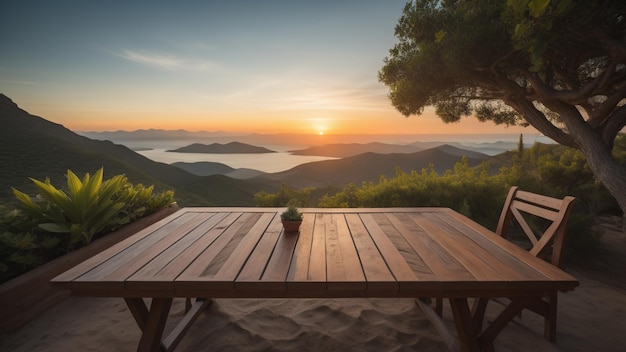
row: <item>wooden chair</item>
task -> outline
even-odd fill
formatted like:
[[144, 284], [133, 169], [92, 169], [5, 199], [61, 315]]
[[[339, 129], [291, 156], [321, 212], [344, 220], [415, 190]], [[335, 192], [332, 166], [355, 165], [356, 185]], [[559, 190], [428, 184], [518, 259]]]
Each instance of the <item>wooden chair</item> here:
[[[520, 190], [517, 186], [510, 187], [510, 189], [504, 204], [496, 231], [496, 233], [504, 238], [509, 237], [514, 219], [528, 240], [528, 245], [523, 245], [531, 254], [544, 259], [556, 266], [561, 266], [563, 258], [563, 252], [568, 220], [573, 202], [575, 198], [570, 196], [560, 199]], [[544, 335], [550, 342], [556, 342], [557, 293], [555, 292], [545, 297], [536, 299], [530, 302], [526, 308], [544, 317], [545, 321], [544, 330]], [[473, 305], [473, 315], [476, 328], [480, 330], [489, 299], [483, 298], [476, 298]], [[435, 300], [434, 312], [441, 317], [443, 309], [443, 299], [439, 298]], [[545, 219], [544, 230], [533, 230], [534, 218]], [[521, 244], [513, 238], [512, 242]]]
[[[573, 202], [575, 198], [570, 196], [560, 199], [537, 194], [521, 190], [514, 185], [509, 192], [503, 207], [497, 228], [496, 233], [504, 238], [510, 237], [513, 220], [517, 223], [528, 240], [528, 251], [535, 256], [540, 257], [556, 266], [561, 266], [563, 258], [563, 252], [568, 220]], [[544, 297], [533, 300], [525, 308], [543, 316], [545, 320], [544, 335], [550, 342], [556, 341], [557, 291]], [[474, 301], [474, 316], [479, 318], [475, 321], [479, 328], [482, 324], [482, 318], [487, 306], [488, 299], [481, 298]], [[545, 219], [544, 230], [537, 229], [535, 225], [538, 218]]]

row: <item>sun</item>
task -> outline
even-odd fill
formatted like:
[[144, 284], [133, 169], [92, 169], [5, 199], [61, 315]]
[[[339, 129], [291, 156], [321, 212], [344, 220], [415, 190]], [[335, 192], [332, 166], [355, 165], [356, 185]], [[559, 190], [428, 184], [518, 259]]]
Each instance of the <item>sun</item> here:
[[314, 129], [317, 133], [317, 134], [321, 136], [325, 134], [328, 129], [329, 125], [329, 119], [327, 118], [315, 118], [311, 120]]

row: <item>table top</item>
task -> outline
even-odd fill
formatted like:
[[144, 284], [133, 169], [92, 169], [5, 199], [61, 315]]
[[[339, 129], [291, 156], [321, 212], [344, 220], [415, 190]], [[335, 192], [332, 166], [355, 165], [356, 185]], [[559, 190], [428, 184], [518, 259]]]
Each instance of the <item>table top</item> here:
[[558, 290], [565, 291], [574, 289], [579, 283], [576, 279], [558, 268], [532, 255], [464, 216], [448, 208], [408, 208], [300, 209], [305, 215], [299, 233], [284, 233], [280, 219], [283, 208], [193, 208], [184, 208], [124, 240], [53, 279], [52, 284], [60, 288], [72, 290], [74, 295], [125, 297], [240, 297], [245, 298], [278, 297], [487, 297], [536, 295]]

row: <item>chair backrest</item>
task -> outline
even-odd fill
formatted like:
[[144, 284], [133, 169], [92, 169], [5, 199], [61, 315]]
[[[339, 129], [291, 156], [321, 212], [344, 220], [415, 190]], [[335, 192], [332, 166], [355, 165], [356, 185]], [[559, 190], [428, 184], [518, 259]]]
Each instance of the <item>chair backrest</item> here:
[[[520, 190], [517, 186], [512, 186], [508, 194], [499, 220], [496, 232], [499, 235], [506, 238], [510, 229], [512, 220], [515, 219], [529, 240], [532, 246], [528, 251], [535, 256], [539, 256], [551, 247], [547, 245], [552, 243], [552, 248], [551, 257], [548, 261], [557, 266], [561, 265], [563, 250], [567, 228], [567, 222], [570, 214], [571, 206], [575, 198], [570, 196], [560, 199]], [[551, 222], [547, 227], [543, 233], [535, 233], [529, 224], [529, 218], [533, 216], [542, 218]]]

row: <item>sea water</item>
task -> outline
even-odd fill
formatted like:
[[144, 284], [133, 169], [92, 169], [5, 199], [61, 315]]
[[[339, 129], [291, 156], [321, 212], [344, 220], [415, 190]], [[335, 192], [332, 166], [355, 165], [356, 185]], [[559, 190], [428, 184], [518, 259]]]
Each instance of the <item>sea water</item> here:
[[164, 149], [154, 149], [150, 150], [136, 151], [140, 154], [154, 161], [170, 164], [177, 162], [195, 163], [196, 162], [215, 162], [224, 164], [236, 169], [243, 168], [256, 170], [269, 173], [281, 172], [292, 168], [301, 164], [325, 160], [336, 159], [331, 157], [293, 155], [287, 152], [243, 154], [222, 154], [200, 153], [187, 153], [169, 152]]
[[[170, 164], [177, 162], [193, 163], [198, 162], [213, 162], [225, 164], [235, 169], [243, 168], [272, 173], [284, 171], [305, 163], [336, 159], [332, 157], [322, 156], [296, 155], [291, 154], [289, 150], [303, 149], [314, 145], [295, 145], [293, 139], [282, 143], [275, 138], [269, 139], [262, 136], [253, 137], [243, 137], [216, 139], [209, 141], [205, 139], [194, 138], [180, 139], [122, 139], [112, 140], [117, 144], [121, 144], [154, 161]], [[373, 136], [350, 136], [327, 139], [326, 143], [358, 143], [379, 142], [393, 144], [409, 144], [413, 142], [429, 142], [456, 143], [461, 148], [483, 146], [487, 143], [505, 142], [511, 149], [515, 149], [519, 138], [519, 134], [500, 134], [498, 135], [425, 135]], [[236, 141], [266, 148], [277, 152], [271, 153], [237, 154], [185, 153], [174, 152], [168, 151], [196, 143], [209, 144], [215, 142], [225, 143], [232, 141]], [[549, 139], [538, 134], [524, 134], [524, 142], [527, 147], [535, 142], [554, 143]]]

